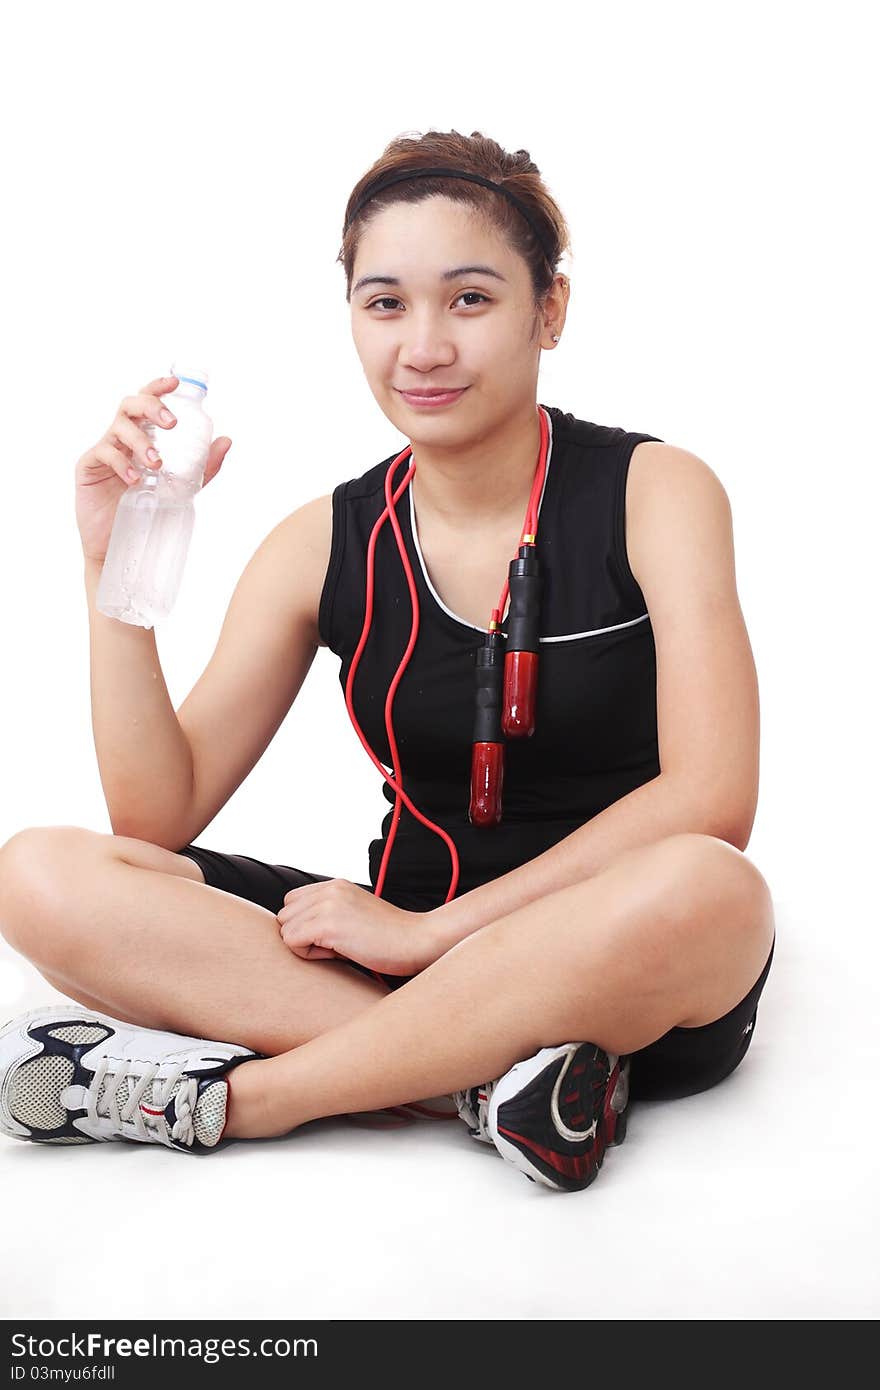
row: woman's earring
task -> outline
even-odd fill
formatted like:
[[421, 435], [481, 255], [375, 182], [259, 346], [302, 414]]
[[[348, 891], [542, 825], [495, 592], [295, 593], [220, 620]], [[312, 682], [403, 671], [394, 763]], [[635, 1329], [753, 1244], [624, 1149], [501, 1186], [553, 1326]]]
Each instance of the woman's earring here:
[[559, 341], [559, 336], [558, 334], [554, 334], [553, 336], [552, 334], [552, 341], [557, 342]]

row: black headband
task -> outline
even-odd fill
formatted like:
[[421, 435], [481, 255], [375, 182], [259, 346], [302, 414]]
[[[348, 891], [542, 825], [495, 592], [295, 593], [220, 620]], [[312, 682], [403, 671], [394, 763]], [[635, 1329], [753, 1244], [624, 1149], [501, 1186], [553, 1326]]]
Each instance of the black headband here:
[[408, 179], [427, 176], [453, 177], [470, 180], [500, 192], [509, 199], [529, 224], [540, 244], [549, 265], [553, 265], [552, 252], [535, 223], [529, 209], [518, 197], [503, 185], [485, 178], [478, 174], [446, 167], [431, 167], [398, 171], [383, 177], [358, 199], [346, 222], [344, 232], [347, 230], [362, 207], [381, 190], [395, 183]]

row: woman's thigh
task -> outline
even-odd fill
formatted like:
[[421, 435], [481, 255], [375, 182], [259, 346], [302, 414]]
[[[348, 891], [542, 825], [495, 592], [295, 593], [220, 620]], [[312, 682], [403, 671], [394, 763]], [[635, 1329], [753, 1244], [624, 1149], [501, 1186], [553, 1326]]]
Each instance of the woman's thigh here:
[[[291, 890], [312, 883], [329, 881], [333, 876], [316, 873], [292, 866], [267, 862], [248, 855], [220, 852], [198, 845], [189, 844], [178, 851], [178, 855], [192, 860], [200, 867], [206, 884], [255, 903], [276, 914], [283, 907], [286, 894]], [[392, 988], [397, 988], [413, 977], [382, 974], [382, 979]], [[374, 974], [369, 968], [353, 960], [345, 960], [347, 964], [375, 979]], [[358, 882], [357, 886], [368, 892], [373, 891], [370, 885]]]
[[743, 1059], [751, 1043], [757, 1018], [758, 1002], [771, 967], [775, 946], [775, 934], [769, 955], [758, 979], [741, 1002], [721, 1018], [700, 1027], [675, 1027], [647, 1047], [631, 1054], [630, 1096], [634, 1099], [666, 1100], [685, 1097], [711, 1088], [731, 1073]]

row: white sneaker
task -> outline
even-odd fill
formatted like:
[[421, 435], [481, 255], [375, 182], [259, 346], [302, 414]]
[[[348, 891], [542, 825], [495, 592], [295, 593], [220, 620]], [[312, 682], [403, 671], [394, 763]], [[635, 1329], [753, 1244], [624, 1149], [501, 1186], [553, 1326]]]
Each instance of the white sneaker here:
[[489, 1131], [488, 1124], [489, 1103], [497, 1081], [492, 1081], [460, 1091], [453, 1092], [453, 1096], [459, 1117], [465, 1124], [474, 1139], [494, 1146], [494, 1141]]
[[50, 1144], [70, 1144], [124, 1140], [160, 1144], [189, 1153], [210, 1149], [219, 1143], [226, 1123], [228, 1088], [226, 1074], [240, 1062], [266, 1056], [245, 1047], [140, 1027], [71, 1004], [31, 1010], [0, 1027], [0, 1132], [12, 1138]]

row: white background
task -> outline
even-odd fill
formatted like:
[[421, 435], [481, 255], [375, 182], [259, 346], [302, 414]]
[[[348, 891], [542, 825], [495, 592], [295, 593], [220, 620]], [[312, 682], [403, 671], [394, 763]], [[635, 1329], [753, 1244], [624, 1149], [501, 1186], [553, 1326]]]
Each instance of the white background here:
[[[348, 192], [393, 136], [435, 128], [482, 132], [533, 155], [572, 228], [571, 299], [561, 348], [544, 356], [538, 397], [584, 419], [650, 433], [699, 454], [721, 478], [733, 505], [739, 592], [759, 672], [762, 722], [761, 801], [748, 853], [768, 879], [778, 907], [780, 947], [763, 1003], [767, 1030], [792, 1050], [756, 1124], [766, 1134], [778, 1086], [800, 1085], [804, 1107], [791, 1120], [791, 1164], [809, 1167], [817, 1133], [862, 1131], [837, 1176], [824, 1159], [804, 1195], [842, 1183], [868, 1194], [863, 1164], [877, 1133], [876, 1106], [851, 1080], [854, 1054], [870, 1079], [877, 1055], [869, 1027], [876, 1000], [876, 645], [877, 386], [876, 51], [868, 41], [868, 4], [562, 5], [519, 12], [497, 5], [310, 7], [154, 2], [148, 5], [39, 6], [7, 16], [0, 72], [3, 125], [2, 488], [0, 535], [3, 653], [0, 843], [26, 825], [75, 824], [110, 832], [91, 738], [87, 615], [72, 490], [75, 460], [107, 427], [120, 401], [190, 350], [213, 369], [207, 410], [234, 445], [219, 475], [196, 501], [197, 518], [179, 602], [157, 636], [163, 672], [177, 708], [209, 660], [237, 577], [264, 536], [288, 512], [404, 446], [371, 397], [351, 341], [339, 247]], [[366, 882], [368, 845], [386, 809], [380, 779], [348, 720], [333, 654], [320, 650], [298, 700], [264, 757], [199, 841], [210, 846]], [[778, 1279], [757, 1314], [721, 1295], [714, 1316], [855, 1316], [879, 1305], [859, 1277], [862, 1240], [877, 1214], [856, 1205], [845, 1231], [829, 1212], [845, 1280], [832, 1268], [790, 1302]], [[395, 1308], [354, 1294], [336, 1315], [393, 1316]], [[1, 1008], [18, 996], [17, 966], [9, 952], [0, 961]], [[641, 1316], [683, 1316], [658, 1287], [643, 1302]], [[834, 1058], [820, 1084], [809, 1072], [824, 1028]], [[737, 1137], [754, 1151], [748, 1182], [761, 1189], [760, 1133]], [[681, 1110], [669, 1144], [684, 1147]]]

